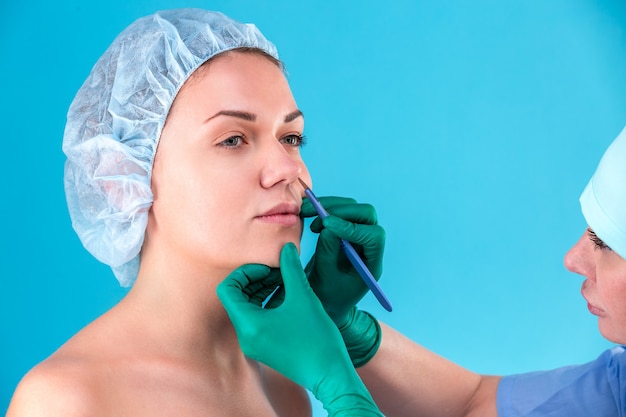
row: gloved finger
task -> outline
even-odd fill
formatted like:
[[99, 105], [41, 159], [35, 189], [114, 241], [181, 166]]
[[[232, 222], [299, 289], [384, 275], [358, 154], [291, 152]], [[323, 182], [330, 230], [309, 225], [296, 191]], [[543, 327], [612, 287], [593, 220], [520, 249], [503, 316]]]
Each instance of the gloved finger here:
[[256, 264], [248, 264], [240, 267], [235, 270], [230, 274], [217, 286], [216, 290], [218, 297], [222, 303], [233, 323], [237, 323], [239, 318], [247, 311], [255, 310], [261, 308], [257, 305], [250, 302], [250, 297], [245, 290], [251, 281], [255, 281], [260, 277], [266, 276], [269, 272], [270, 268], [264, 265]]
[[323, 220], [324, 227], [339, 238], [373, 249], [378, 248], [384, 248], [386, 234], [384, 228], [378, 225], [371, 225], [359, 224], [348, 221], [336, 216], [329, 216]]
[[[271, 294], [275, 292], [278, 287], [282, 285], [282, 279], [280, 271], [278, 268], [270, 268], [268, 274], [264, 276], [259, 276], [249, 277], [250, 281], [248, 285], [244, 289], [245, 293], [250, 297], [250, 301], [259, 306], [263, 305], [263, 304]], [[275, 306], [279, 302], [273, 298]]]
[[[360, 203], [338, 205], [326, 210], [330, 213], [330, 215], [336, 216], [353, 223], [373, 225], [377, 223], [378, 219], [376, 209], [370, 204]], [[318, 216], [312, 223], [310, 227], [311, 231], [318, 233], [323, 227], [322, 220]]]
[[321, 230], [313, 257], [317, 259], [323, 259], [336, 258], [336, 255], [341, 252], [340, 245], [340, 238], [331, 231], [327, 229]]
[[265, 265], [259, 264], [244, 264], [231, 272], [222, 282], [218, 287], [228, 287], [234, 289], [243, 294], [247, 294], [246, 289], [253, 285], [253, 286], [267, 277], [271, 273], [271, 268]]
[[[345, 197], [327, 196], [325, 197], [318, 197], [318, 199], [324, 208], [329, 209], [335, 207], [339, 205], [351, 204], [355, 204], [357, 200]], [[317, 216], [318, 214], [308, 198], [303, 198], [301, 207], [300, 212], [300, 216], [304, 218]]]
[[357, 224], [347, 221], [335, 216], [330, 216], [324, 219], [324, 225], [326, 230], [330, 231], [339, 238], [344, 239], [359, 246], [359, 251], [363, 259], [370, 270], [375, 277], [379, 278], [382, 273], [382, 262], [385, 245], [386, 234], [384, 229], [378, 225], [367, 225]]
[[[340, 239], [344, 239], [352, 243], [354, 247], [364, 260], [369, 260], [374, 261], [382, 257], [384, 250], [386, 233], [380, 225], [364, 225], [356, 224], [346, 221], [334, 216], [330, 216], [323, 220], [328, 223], [331, 227], [326, 227], [321, 230], [318, 240], [314, 257], [322, 259], [336, 257], [338, 253], [341, 253], [340, 244]], [[348, 259], [343, 255], [338, 258], [344, 260], [343, 264], [349, 265]]]

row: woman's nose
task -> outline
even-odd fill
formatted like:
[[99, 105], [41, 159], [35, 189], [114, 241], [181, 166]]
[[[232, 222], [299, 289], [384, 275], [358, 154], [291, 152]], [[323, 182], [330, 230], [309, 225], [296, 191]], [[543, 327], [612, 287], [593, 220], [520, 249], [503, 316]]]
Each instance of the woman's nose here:
[[592, 263], [593, 251], [593, 244], [587, 236], [587, 232], [586, 232], [566, 254], [564, 258], [564, 264], [567, 270], [584, 276], [590, 279], [595, 279], [593, 271], [594, 271]]
[[303, 169], [303, 164], [301, 159], [294, 154], [289, 153], [280, 142], [276, 142], [273, 146], [270, 146], [268, 150], [264, 152], [263, 161], [263, 166], [261, 176], [261, 185], [265, 188], [269, 188], [282, 182], [290, 184], [296, 181], [301, 174]]

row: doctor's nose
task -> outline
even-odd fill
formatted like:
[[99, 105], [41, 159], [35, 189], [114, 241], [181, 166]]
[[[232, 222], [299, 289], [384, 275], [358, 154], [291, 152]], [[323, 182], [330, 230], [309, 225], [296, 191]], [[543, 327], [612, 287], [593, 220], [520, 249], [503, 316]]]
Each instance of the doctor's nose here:
[[581, 238], [569, 250], [564, 257], [564, 264], [567, 270], [584, 276], [591, 280], [595, 279], [593, 264], [593, 243], [588, 237], [586, 231]]

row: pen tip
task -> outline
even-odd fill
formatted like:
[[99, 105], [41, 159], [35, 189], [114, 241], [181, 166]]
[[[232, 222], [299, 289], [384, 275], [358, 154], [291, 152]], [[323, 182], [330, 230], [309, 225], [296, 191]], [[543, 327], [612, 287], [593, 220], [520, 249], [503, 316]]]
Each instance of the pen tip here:
[[305, 190], [307, 189], [311, 189], [308, 186], [302, 179], [298, 178], [298, 179], [300, 183], [304, 188]]

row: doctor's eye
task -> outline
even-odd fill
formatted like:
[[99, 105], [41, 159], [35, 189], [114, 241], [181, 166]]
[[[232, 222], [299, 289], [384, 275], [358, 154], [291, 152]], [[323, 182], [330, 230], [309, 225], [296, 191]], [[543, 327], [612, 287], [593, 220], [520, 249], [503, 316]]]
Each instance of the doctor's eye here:
[[587, 231], [589, 238], [594, 244], [595, 248], [602, 250], [606, 249], [607, 250], [611, 250], [611, 248], [601, 239], [597, 236], [593, 230], [589, 229]]
[[281, 142], [290, 146], [299, 147], [303, 147], [306, 143], [306, 138], [304, 135], [294, 134], [290, 134], [280, 139]]

